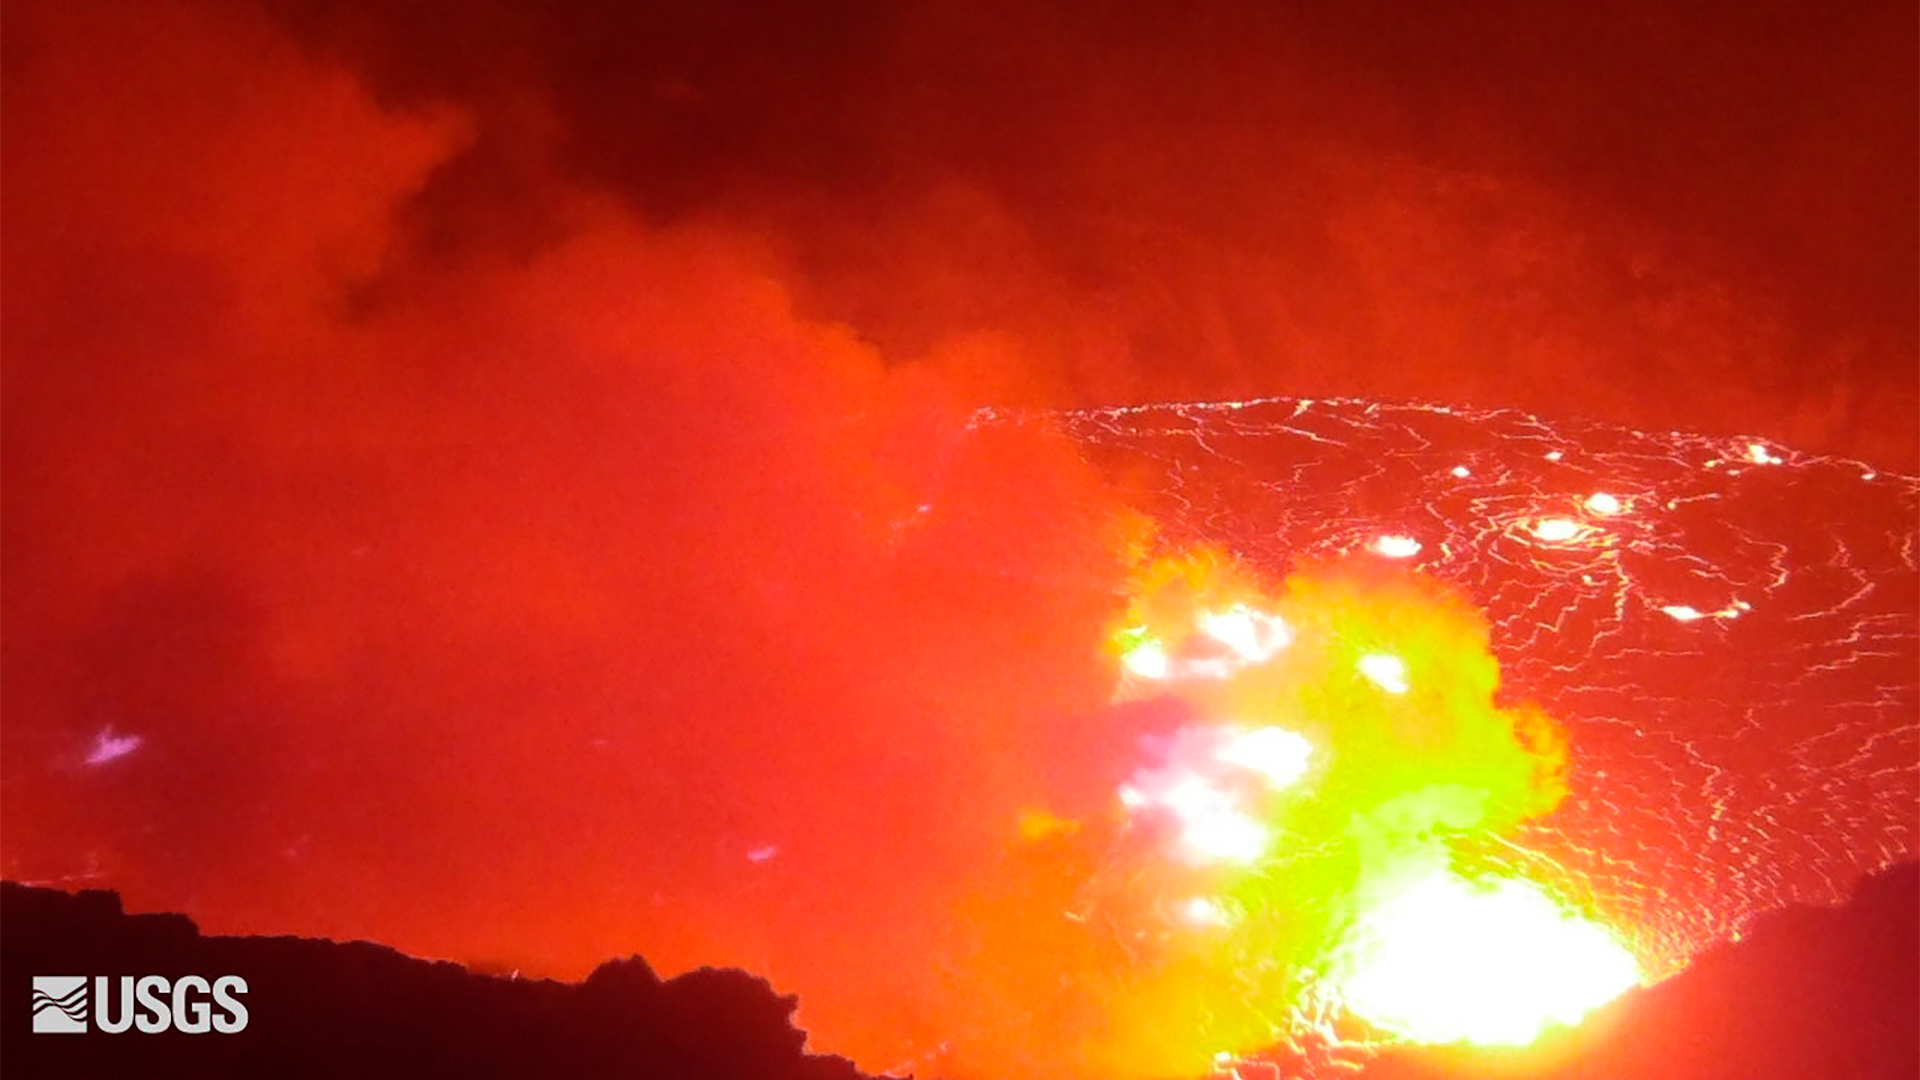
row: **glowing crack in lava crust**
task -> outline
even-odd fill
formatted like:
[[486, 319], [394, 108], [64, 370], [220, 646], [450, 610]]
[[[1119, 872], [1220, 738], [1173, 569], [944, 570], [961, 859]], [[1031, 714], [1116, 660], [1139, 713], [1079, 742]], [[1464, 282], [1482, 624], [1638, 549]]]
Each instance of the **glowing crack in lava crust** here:
[[[1114, 633], [1122, 700], [1175, 691], [1185, 728], [1148, 746], [1151, 760], [1119, 789], [1124, 844], [1163, 844], [1161, 863], [1143, 872], [1138, 851], [1111, 863], [1074, 919], [1117, 918], [1102, 905], [1147, 905], [1184, 935], [1143, 936], [1129, 948], [1160, 984], [1115, 1030], [1137, 1023], [1168, 1047], [1180, 1023], [1206, 1029], [1221, 1062], [1270, 1042], [1307, 1076], [1360, 1054], [1377, 1034], [1420, 1041], [1528, 1042], [1545, 1023], [1569, 1022], [1638, 980], [1663, 978], [1755, 915], [1791, 902], [1835, 903], [1858, 876], [1912, 855], [1916, 772], [1916, 482], [1855, 461], [1807, 456], [1770, 443], [1545, 420], [1522, 412], [1334, 400], [1271, 400], [1090, 410], [1055, 417], [1154, 519], [1160, 559], [1143, 572], [1127, 622]], [[1367, 795], [1324, 789], [1354, 753], [1372, 754]], [[1447, 740], [1480, 726], [1469, 778], [1449, 774]], [[1199, 1046], [1140, 1069], [1191, 1070]], [[1549, 956], [1566, 981], [1529, 981], [1529, 967]], [[1337, 804], [1348, 817], [1339, 828], [1313, 819]], [[981, 424], [1025, 423], [1029, 417], [984, 413]], [[1368, 1021], [1374, 1036], [1346, 1028], [1341, 1013]], [[1421, 708], [1439, 677], [1445, 706]], [[1482, 653], [1475, 653], [1476, 608], [1486, 619]], [[1264, 1032], [1249, 1018], [1278, 1004]], [[1440, 763], [1428, 776], [1385, 776]], [[1222, 1020], [1242, 1005], [1247, 1025]]]

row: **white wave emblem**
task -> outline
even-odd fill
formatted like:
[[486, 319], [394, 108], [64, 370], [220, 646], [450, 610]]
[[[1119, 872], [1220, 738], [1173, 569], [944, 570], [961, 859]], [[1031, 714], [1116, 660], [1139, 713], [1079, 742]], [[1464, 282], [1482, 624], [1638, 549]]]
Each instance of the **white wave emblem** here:
[[88, 1006], [86, 976], [32, 976], [32, 1031], [36, 1033], [83, 1033], [87, 1031]]

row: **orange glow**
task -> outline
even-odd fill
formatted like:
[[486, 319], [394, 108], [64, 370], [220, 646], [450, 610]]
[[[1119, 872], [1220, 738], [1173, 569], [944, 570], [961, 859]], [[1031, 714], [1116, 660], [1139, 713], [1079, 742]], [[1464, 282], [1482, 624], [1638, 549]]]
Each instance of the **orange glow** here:
[[1021, 837], [1029, 841], [1039, 841], [1051, 838], [1070, 835], [1078, 831], [1080, 827], [1079, 822], [1061, 817], [1044, 810], [1029, 809], [1022, 812], [1019, 817], [1018, 830]]
[[[1125, 5], [1094, 21], [1035, 5], [862, 5], [832, 20], [727, 5], [477, 4], [446, 28], [412, 5], [212, 0], [5, 4], [5, 409], [4, 846], [6, 876], [120, 888], [132, 909], [183, 909], [207, 932], [323, 935], [563, 979], [637, 952], [661, 973], [735, 964], [800, 997], [814, 1045], [879, 1071], [946, 1044], [956, 1060], [909, 1065], [918, 1076], [1126, 1078], [1203, 1072], [1215, 1052], [1258, 1052], [1296, 1019], [1374, 883], [1540, 827], [1617, 877], [1648, 873], [1635, 939], [1700, 946], [1732, 901], [1756, 907], [1839, 876], [1820, 851], [1912, 852], [1914, 835], [1875, 824], [1914, 787], [1884, 756], [1911, 747], [1910, 641], [1885, 643], [1914, 590], [1845, 528], [1815, 554], [1766, 522], [1847, 513], [1847, 500], [1795, 500], [1811, 455], [1909, 506], [1915, 446], [1911, 355], [1903, 286], [1892, 342], [1828, 318], [1877, 273], [1834, 237], [1903, 238], [1854, 193], [1903, 185], [1885, 139], [1773, 79], [1805, 68], [1852, 100], [1882, 98], [1845, 63], [1776, 64], [1776, 49], [1746, 49], [1768, 77], [1731, 81], [1691, 56], [1723, 34], [1610, 32], [1675, 54], [1728, 103], [1808, 102], [1752, 129], [1775, 164], [1841, 162], [1858, 183], [1766, 168], [1715, 172], [1694, 152], [1621, 154], [1607, 141], [1533, 148], [1538, 135], [1644, 135], [1608, 116], [1696, 122], [1716, 109], [1621, 109], [1671, 82], [1540, 65], [1561, 92], [1531, 97], [1504, 78], [1453, 78], [1464, 44], [1563, 41], [1460, 24], [1421, 66], [1365, 25], [1276, 5]], [[1775, 297], [1768, 251], [1809, 270], [1815, 293]], [[1569, 761], [1606, 776], [1553, 821]], [[1848, 760], [1849, 738], [1897, 711], [1897, 731]], [[1627, 442], [1554, 412], [1654, 427]], [[1682, 125], [1662, 147], [1713, 150], [1712, 128]], [[1524, 695], [1569, 711], [1583, 754]], [[1546, 107], [1510, 147], [1498, 115]], [[1711, 731], [1732, 748], [1727, 766], [1685, 737]], [[1771, 207], [1794, 211], [1771, 237], [1747, 229]], [[1398, 100], [1429, 80], [1466, 97]], [[1163, 518], [1151, 545], [1115, 522]]]

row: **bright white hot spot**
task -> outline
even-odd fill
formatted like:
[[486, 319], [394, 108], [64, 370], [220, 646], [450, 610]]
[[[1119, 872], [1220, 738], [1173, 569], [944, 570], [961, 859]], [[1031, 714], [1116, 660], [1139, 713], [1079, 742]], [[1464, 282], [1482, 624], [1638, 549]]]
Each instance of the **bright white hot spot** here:
[[1124, 665], [1132, 673], [1147, 679], [1158, 680], [1165, 679], [1170, 671], [1170, 658], [1162, 645], [1155, 641], [1148, 640], [1140, 643], [1127, 651], [1123, 658]]
[[1264, 778], [1272, 788], [1281, 789], [1291, 786], [1306, 772], [1312, 755], [1312, 746], [1303, 735], [1281, 728], [1268, 726], [1233, 733], [1213, 752], [1217, 760], [1255, 772]]
[[1179, 845], [1188, 858], [1197, 862], [1252, 862], [1265, 854], [1271, 839], [1265, 827], [1237, 807], [1234, 795], [1200, 775], [1189, 773], [1150, 800], [1165, 808], [1180, 823]]
[[1620, 513], [1623, 509], [1623, 503], [1616, 496], [1603, 492], [1597, 492], [1588, 496], [1585, 502], [1586, 508], [1592, 512], [1604, 515], [1611, 515]]
[[1244, 813], [1229, 808], [1223, 811], [1184, 821], [1181, 842], [1190, 855], [1201, 861], [1253, 862], [1265, 855], [1270, 843], [1270, 837], [1265, 827]]
[[1537, 539], [1556, 543], [1569, 541], [1579, 535], [1581, 527], [1577, 522], [1562, 518], [1547, 518], [1534, 523], [1530, 530]]
[[1442, 871], [1376, 903], [1361, 914], [1342, 963], [1341, 994], [1351, 1011], [1402, 1037], [1425, 1043], [1468, 1042], [1485, 1045], [1525, 1045], [1551, 1024], [1572, 1024], [1636, 984], [1641, 976], [1635, 958], [1606, 927], [1566, 908], [1533, 883], [1512, 878], [1479, 884]]
[[1735, 600], [1728, 606], [1716, 611], [1704, 612], [1690, 605], [1681, 604], [1664, 606], [1660, 608], [1663, 613], [1680, 622], [1691, 622], [1708, 618], [1725, 620], [1738, 618], [1743, 614], [1753, 609], [1746, 601]]
[[1291, 630], [1281, 618], [1258, 611], [1243, 604], [1236, 604], [1222, 613], [1205, 612], [1198, 617], [1199, 628], [1212, 639], [1224, 645], [1246, 663], [1262, 663], [1288, 645], [1292, 639]]
[[1408, 670], [1404, 660], [1391, 654], [1376, 653], [1362, 656], [1357, 663], [1361, 674], [1385, 691], [1395, 694], [1405, 694], [1409, 691]]
[[1182, 919], [1192, 925], [1206, 927], [1224, 927], [1230, 924], [1232, 920], [1229, 912], [1218, 902], [1208, 897], [1196, 896], [1190, 898], [1181, 905], [1180, 912]]
[[1376, 540], [1372, 546], [1374, 552], [1384, 557], [1398, 559], [1411, 557], [1418, 554], [1422, 549], [1421, 543], [1413, 537], [1402, 535], [1383, 535]]

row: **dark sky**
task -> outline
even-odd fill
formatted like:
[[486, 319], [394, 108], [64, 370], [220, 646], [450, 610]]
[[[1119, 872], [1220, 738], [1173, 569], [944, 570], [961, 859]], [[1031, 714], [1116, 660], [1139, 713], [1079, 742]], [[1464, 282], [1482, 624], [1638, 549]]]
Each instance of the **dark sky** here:
[[540, 197], [556, 173], [614, 194], [656, 222], [716, 218], [755, 230], [787, 257], [805, 311], [852, 324], [898, 364], [932, 356], [965, 372], [988, 397], [1083, 403], [1284, 393], [1415, 397], [1588, 413], [1638, 426], [1747, 431], [1908, 467], [1916, 460], [1917, 194], [1915, 12], [1901, 3], [1315, 4], [653, 4], [371, 3], [275, 0], [286, 23], [401, 103], [454, 99], [478, 110], [483, 130], [468, 155], [440, 168], [417, 207], [416, 226], [444, 247], [537, 244], [553, 224]]
[[1003, 850], [1008, 824], [1056, 785], [1108, 784], [1105, 765], [1060, 756], [1108, 700], [1112, 658], [1101, 651], [1142, 525], [1072, 445], [1036, 426], [967, 433], [974, 408], [1279, 394], [1415, 397], [1732, 433], [1911, 470], [1916, 464], [1915, 12], [1909, 4], [1481, 5], [608, 4], [14, 0], [0, 32], [5, 396], [0, 442], [6, 877], [115, 886], [134, 908], [185, 910], [213, 931], [371, 936], [419, 952], [573, 975], [637, 947], [665, 971], [712, 959], [774, 973], [859, 1050], [923, 1031], [896, 958], [928, 951]]

